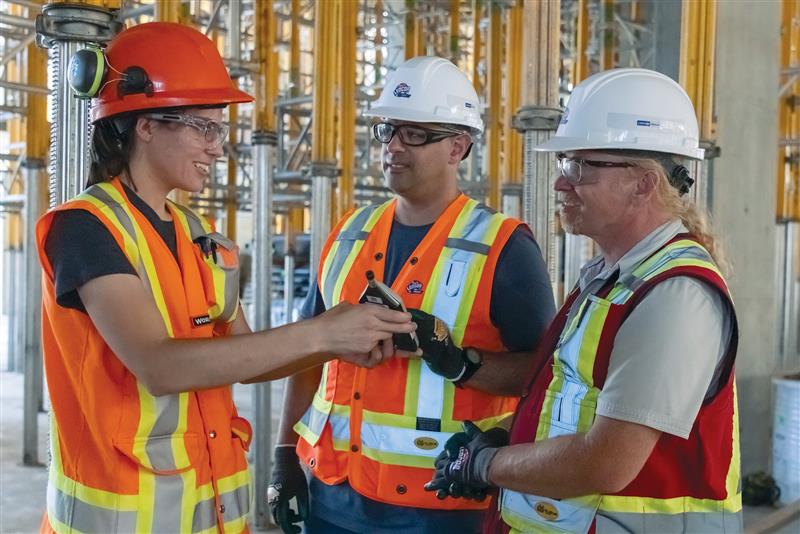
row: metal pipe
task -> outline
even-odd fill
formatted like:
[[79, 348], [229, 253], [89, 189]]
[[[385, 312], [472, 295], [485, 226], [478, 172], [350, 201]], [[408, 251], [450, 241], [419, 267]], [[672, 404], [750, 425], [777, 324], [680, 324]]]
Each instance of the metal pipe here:
[[[273, 174], [276, 138], [273, 132], [257, 131], [252, 134], [254, 171], [252, 182], [252, 214], [254, 239], [252, 249], [252, 281], [254, 310], [253, 323], [254, 331], [268, 330], [271, 326], [272, 280], [272, 232]], [[263, 530], [268, 527], [270, 514], [266, 496], [267, 483], [270, 479], [270, 467], [272, 440], [271, 435], [271, 384], [267, 382], [253, 385], [254, 421], [254, 454], [253, 458], [255, 474], [255, 527]]]
[[38, 260], [35, 225], [39, 217], [44, 211], [40, 186], [45, 166], [43, 159], [28, 159], [23, 167], [25, 178], [25, 231], [24, 262], [25, 266], [24, 353], [23, 454], [23, 464], [29, 466], [41, 465], [38, 458], [38, 414], [43, 385], [42, 376], [42, 357], [40, 341], [41, 331], [41, 317], [39, 305], [41, 301], [41, 270]]
[[5, 0], [5, 2], [10, 4], [17, 5], [28, 8], [33, 9], [39, 11], [42, 7], [42, 3], [34, 0]]
[[18, 16], [2, 13], [0, 13], [0, 24], [3, 24], [17, 28], [31, 29], [35, 28], [35, 24], [34, 20], [29, 18]]
[[38, 94], [49, 95], [49, 88], [42, 86], [35, 86], [28, 84], [24, 83], [8, 82], [10, 81], [0, 80], [0, 88], [31, 93]]
[[285, 324], [294, 322], [293, 312], [294, 310], [294, 279], [295, 263], [294, 250], [289, 244], [287, 239], [287, 248], [285, 252], [284, 263], [284, 286], [283, 284], [284, 296]]

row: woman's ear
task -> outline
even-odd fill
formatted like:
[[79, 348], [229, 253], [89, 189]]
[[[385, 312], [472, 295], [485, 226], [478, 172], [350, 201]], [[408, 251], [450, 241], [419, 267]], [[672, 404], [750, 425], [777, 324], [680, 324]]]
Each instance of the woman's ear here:
[[658, 173], [655, 171], [647, 168], [637, 179], [636, 185], [634, 193], [637, 199], [643, 202], [648, 201], [655, 193], [659, 177]]
[[136, 136], [144, 142], [150, 142], [153, 137], [153, 132], [156, 122], [155, 120], [145, 117], [140, 116], [136, 120], [134, 128]]

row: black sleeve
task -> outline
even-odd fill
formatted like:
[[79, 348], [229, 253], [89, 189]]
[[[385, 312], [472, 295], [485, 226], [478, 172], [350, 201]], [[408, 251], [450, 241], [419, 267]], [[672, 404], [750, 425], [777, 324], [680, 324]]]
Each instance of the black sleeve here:
[[326, 309], [323, 298], [319, 289], [316, 277], [310, 281], [309, 290], [305, 300], [300, 310], [299, 315], [301, 319], [309, 319], [321, 314], [326, 311]]
[[536, 241], [528, 228], [520, 225], [512, 234], [500, 254], [494, 277], [490, 309], [490, 317], [494, 326], [499, 329], [503, 343], [510, 352], [526, 351], [534, 349], [555, 314], [555, 307], [553, 293], [546, 265]]
[[137, 274], [110, 232], [95, 216], [84, 210], [70, 210], [58, 212], [54, 216], [52, 226], [45, 242], [45, 253], [53, 268], [56, 298], [58, 305], [86, 312], [77, 290], [90, 280], [110, 274]]

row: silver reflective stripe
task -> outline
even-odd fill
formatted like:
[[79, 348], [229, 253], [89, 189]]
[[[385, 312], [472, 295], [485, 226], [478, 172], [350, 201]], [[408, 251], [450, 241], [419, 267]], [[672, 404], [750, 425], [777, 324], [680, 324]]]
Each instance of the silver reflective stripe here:
[[[180, 531], [182, 498], [184, 490], [184, 481], [180, 475], [153, 475], [154, 486], [153, 497], [153, 508], [152, 531], [166, 533]], [[193, 487], [188, 491], [194, 491]]]
[[300, 422], [305, 426], [318, 438], [321, 434], [328, 419], [328, 414], [318, 410], [312, 401], [312, 403], [300, 419]]
[[334, 440], [350, 441], [350, 433], [349, 429], [350, 421], [349, 417], [335, 414], [329, 414], [328, 420], [331, 426], [332, 434]]
[[178, 394], [157, 397], [153, 397], [156, 407], [156, 417], [154, 425], [148, 436], [148, 441], [145, 447], [145, 451], [153, 467], [157, 470], [172, 470], [176, 469], [172, 448], [172, 436], [178, 428], [180, 407], [180, 398]]
[[196, 503], [193, 515], [192, 526], [192, 532], [200, 532], [212, 528], [217, 524], [216, 507], [215, 499], [213, 498]]
[[185, 216], [189, 227], [191, 240], [201, 236], [206, 235], [206, 233], [201, 221], [195, 213], [190, 209], [175, 203], [171, 203], [172, 206], [180, 210]]
[[626, 290], [622, 291], [610, 300], [615, 304], [621, 304], [628, 300], [633, 292], [640, 287], [646, 281], [663, 270], [667, 263], [676, 259], [687, 260], [694, 260], [713, 263], [713, 261], [708, 253], [703, 249], [697, 246], [688, 246], [674, 249], [665, 253], [652, 265], [643, 273], [638, 273], [638, 268], [620, 279], [619, 284], [625, 286]]
[[491, 247], [481, 242], [470, 241], [465, 239], [452, 238], [448, 238], [445, 243], [445, 246], [450, 248], [463, 250], [465, 251], [483, 255], [488, 255]]
[[339, 303], [332, 302], [333, 292], [338, 278], [347, 259], [354, 247], [357, 241], [364, 241], [368, 237], [368, 233], [363, 231], [364, 226], [375, 209], [379, 208], [382, 205], [370, 205], [355, 213], [352, 217], [352, 221], [348, 224], [346, 229], [339, 233], [336, 239], [339, 243], [334, 257], [327, 272], [329, 272], [321, 287], [323, 299], [327, 308], [329, 309]]
[[222, 518], [227, 522], [245, 516], [249, 511], [250, 494], [249, 489], [249, 485], [246, 484], [235, 489], [220, 495], [220, 502], [226, 508]]
[[409, 366], [413, 363], [419, 365], [420, 370], [417, 411], [417, 417], [439, 420], [443, 417], [444, 391], [444, 378], [436, 374], [430, 369], [428, 365], [420, 360], [411, 360]]
[[47, 490], [48, 512], [54, 519], [80, 532], [95, 533], [133, 533], [136, 529], [137, 512], [106, 509], [91, 505], [73, 496], [67, 495], [56, 488], [54, 484], [50, 483]]
[[[564, 532], [580, 534], [586, 533], [589, 529], [595, 516], [601, 498], [598, 494], [590, 503], [576, 502], [571, 499], [558, 500], [516, 492], [511, 490], [503, 489], [501, 498], [502, 506], [501, 516], [506, 523], [523, 532]], [[550, 509], [558, 512], [550, 515], [549, 520], [545, 518]]]
[[[362, 443], [364, 447], [383, 452], [425, 457], [435, 459], [442, 450], [446, 441], [451, 437], [453, 433], [445, 432], [428, 431], [367, 423], [362, 421], [361, 434]], [[426, 450], [419, 447], [414, 442], [420, 438], [430, 438], [435, 439], [438, 445], [434, 449]], [[433, 461], [430, 466], [433, 467]]]
[[726, 512], [689, 512], [674, 514], [642, 513], [612, 513], [601, 510], [597, 512], [596, 523], [596, 532], [600, 534], [621, 533], [722, 533], [730, 534], [743, 532], [742, 514]]

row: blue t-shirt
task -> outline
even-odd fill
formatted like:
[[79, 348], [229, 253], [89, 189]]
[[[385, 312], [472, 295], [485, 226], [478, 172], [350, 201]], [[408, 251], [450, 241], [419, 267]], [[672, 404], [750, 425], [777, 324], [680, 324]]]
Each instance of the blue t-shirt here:
[[[532, 351], [555, 313], [553, 295], [547, 270], [538, 245], [527, 227], [521, 226], [514, 231], [500, 254], [494, 276], [490, 306], [490, 319], [499, 332], [504, 345], [511, 352]], [[311, 514], [329, 524], [315, 529], [320, 523], [312, 518], [308, 523], [309, 533], [334, 531], [330, 524], [340, 528], [337, 532], [394, 533], [434, 533], [453, 532], [464, 533], [479, 532], [484, 511], [453, 511], [403, 507], [374, 501], [355, 492], [346, 481], [337, 485], [327, 485], [313, 478], [310, 482]], [[401, 269], [432, 226], [406, 226], [394, 220], [388, 242], [385, 261], [384, 283], [391, 285]], [[325, 312], [325, 304], [314, 279], [300, 314], [305, 319]]]

